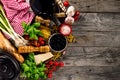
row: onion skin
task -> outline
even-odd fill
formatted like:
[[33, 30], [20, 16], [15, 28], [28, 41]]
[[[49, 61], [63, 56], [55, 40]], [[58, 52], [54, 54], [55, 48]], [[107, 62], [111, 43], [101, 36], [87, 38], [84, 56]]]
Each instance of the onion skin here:
[[[65, 23], [61, 25], [60, 28], [60, 33], [65, 36], [71, 35], [69, 34], [72, 32], [72, 28], [71, 25]], [[66, 34], [63, 33], [62, 28], [65, 26], [69, 26], [70, 30], [70, 32]]]

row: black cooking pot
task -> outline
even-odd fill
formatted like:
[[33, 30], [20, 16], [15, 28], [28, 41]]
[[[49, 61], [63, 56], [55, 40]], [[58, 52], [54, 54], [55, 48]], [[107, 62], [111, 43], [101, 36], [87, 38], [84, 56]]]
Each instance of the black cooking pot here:
[[14, 57], [10, 55], [11, 54], [1, 49], [0, 50], [0, 80], [16, 80], [16, 77], [17, 79], [20, 73], [20, 67], [19, 63]]
[[52, 13], [53, 15], [55, 3], [55, 0], [30, 0], [30, 5], [32, 9], [36, 14], [41, 16], [44, 17], [49, 17]]
[[49, 19], [53, 20], [53, 22], [59, 26], [60, 24], [60, 22], [55, 15], [55, 12], [59, 10], [57, 10], [58, 8], [55, 3], [55, 0], [30, 0], [30, 4], [31, 8], [35, 14], [44, 18], [45, 19]]

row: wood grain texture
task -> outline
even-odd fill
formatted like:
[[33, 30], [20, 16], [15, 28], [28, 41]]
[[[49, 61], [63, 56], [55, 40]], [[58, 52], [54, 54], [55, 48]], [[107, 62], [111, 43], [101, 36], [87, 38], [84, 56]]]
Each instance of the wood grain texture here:
[[[55, 80], [62, 80], [60, 79], [65, 80], [119, 80], [120, 76], [120, 75], [118, 75], [120, 70], [119, 67], [120, 66], [114, 67], [106, 66], [100, 67], [102, 66], [85, 66], [83, 67], [73, 67], [75, 68], [71, 67], [66, 67], [63, 69], [58, 70], [56, 74]], [[60, 74], [60, 73], [64, 73], [65, 74]], [[61, 77], [61, 79], [58, 78]], [[54, 79], [49, 79], [52, 80]]]
[[69, 0], [72, 5], [76, 6], [76, 8], [82, 12], [120, 12], [120, 0]]
[[[115, 12], [120, 12], [120, 0], [69, 0], [71, 4], [75, 6], [79, 11], [84, 12], [90, 12], [88, 13], [81, 13], [81, 16], [80, 16], [78, 21], [74, 24], [73, 25], [73, 34], [76, 38], [77, 39], [76, 43], [70, 43], [67, 48], [66, 53], [61, 59], [65, 63], [65, 67], [62, 68], [56, 71], [53, 75], [54, 77], [47, 80], [120, 80], [120, 13], [113, 13]], [[108, 13], [108, 12], [112, 12], [112, 13]], [[98, 12], [100, 13], [95, 13]]]
[[96, 46], [109, 47], [107, 46], [112, 47], [120, 47], [120, 43], [119, 45], [120, 39], [120, 14], [118, 13], [112, 14], [114, 13], [82, 13], [78, 21], [79, 22], [76, 22], [73, 26], [73, 33], [77, 40], [77, 42], [73, 44], [68, 45], [71, 46]]
[[96, 47], [100, 46], [101, 48], [101, 46], [105, 47], [109, 47], [107, 46], [111, 47], [115, 46], [113, 47], [120, 47], [120, 42], [119, 44], [120, 40], [120, 32], [92, 32], [94, 31], [90, 32], [85, 32], [77, 31], [72, 33], [76, 36], [78, 37], [76, 37], [77, 41], [78, 42], [70, 44], [70, 46], [96, 46]]
[[78, 21], [73, 26], [73, 34], [76, 38], [77, 39], [76, 43], [70, 43], [67, 48], [66, 53], [61, 59], [65, 64], [65, 67], [62, 68], [58, 70], [54, 74], [52, 79], [47, 79], [50, 80], [120, 80], [120, 14], [118, 13], [82, 13]]
[[81, 14], [78, 21], [73, 24], [73, 34], [76, 38], [76, 43], [70, 43], [67, 48], [66, 50], [66, 54], [60, 59], [65, 63], [65, 67], [59, 69], [54, 73], [53, 74], [53, 78], [46, 80], [120, 80], [120, 0], [69, 0], [71, 4], [75, 6], [80, 12], [90, 12], [88, 13], [81, 13]]
[[55, 72], [53, 74], [53, 78], [46, 80], [120, 80], [120, 14], [118, 13], [82, 13], [80, 17], [79, 18], [78, 22], [76, 22], [73, 26], [73, 34], [76, 38], [76, 43], [70, 43], [67, 48], [66, 50], [66, 54], [63, 56], [62, 56], [60, 60], [61, 60], [65, 63], [65, 67], [60, 68]]
[[120, 31], [120, 26], [119, 28], [120, 24], [120, 13], [98, 13], [100, 14], [96, 13], [81, 13], [81, 16], [80, 16], [78, 21], [73, 24], [73, 26], [76, 27], [72, 29], [75, 31], [77, 30], [82, 31]]

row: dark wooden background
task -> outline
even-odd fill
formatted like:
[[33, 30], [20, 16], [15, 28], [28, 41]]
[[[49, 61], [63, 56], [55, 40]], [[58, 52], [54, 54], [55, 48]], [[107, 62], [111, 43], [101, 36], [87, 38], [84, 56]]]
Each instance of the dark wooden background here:
[[50, 80], [120, 80], [120, 0], [69, 0], [73, 6], [74, 5], [80, 12], [81, 10], [81, 16], [80, 16], [78, 21], [73, 25], [73, 35], [76, 37], [77, 41], [76, 43], [72, 43], [68, 45], [67, 52], [65, 56], [63, 58], [64, 64], [65, 62], [65, 67], [62, 68], [56, 71], [53, 76], [55, 76], [51, 79], [47, 79]]

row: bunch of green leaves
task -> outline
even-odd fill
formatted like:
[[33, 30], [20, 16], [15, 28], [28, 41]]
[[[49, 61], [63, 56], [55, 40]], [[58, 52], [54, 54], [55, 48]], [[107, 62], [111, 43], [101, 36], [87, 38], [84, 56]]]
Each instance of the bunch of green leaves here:
[[46, 74], [44, 73], [46, 69], [45, 66], [45, 64], [41, 62], [40, 64], [36, 66], [36, 64], [34, 60], [34, 53], [30, 53], [27, 57], [23, 64], [21, 64], [22, 71], [25, 76], [30, 80], [38, 80], [39, 78], [44, 79], [46, 79]]
[[30, 37], [32, 39], [38, 40], [38, 36], [42, 36], [42, 34], [40, 30], [38, 28], [40, 27], [40, 23], [37, 22], [32, 24], [31, 26], [28, 22], [28, 24], [24, 22], [23, 21], [22, 25], [24, 29], [24, 33], [27, 33]]

